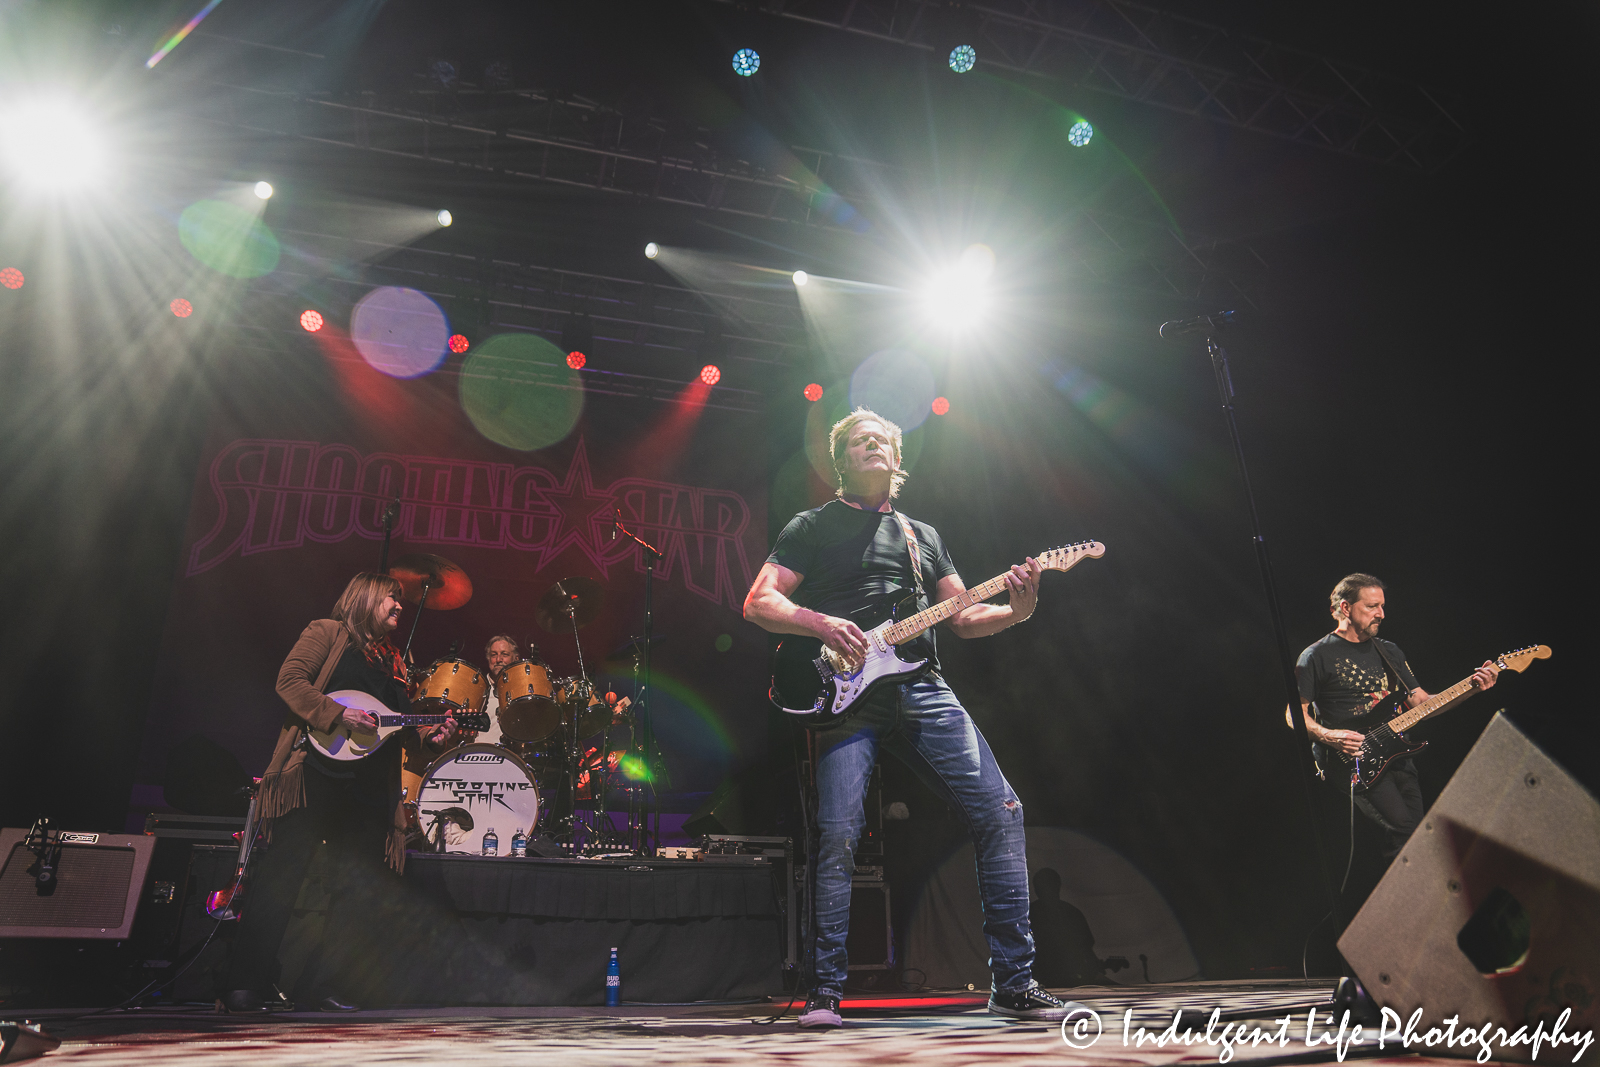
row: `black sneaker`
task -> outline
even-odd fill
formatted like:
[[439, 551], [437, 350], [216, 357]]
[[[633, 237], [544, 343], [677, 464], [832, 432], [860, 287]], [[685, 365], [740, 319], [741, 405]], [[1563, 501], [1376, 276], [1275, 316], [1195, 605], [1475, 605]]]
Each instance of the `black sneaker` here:
[[992, 992], [988, 1005], [988, 1012], [1014, 1018], [1039, 1021], [1053, 1021], [1063, 1019], [1074, 1010], [1085, 1009], [1083, 1005], [1076, 1002], [1062, 1000], [1051, 994], [1035, 982], [1020, 990]]
[[839, 1012], [840, 996], [813, 992], [808, 999], [804, 1010], [798, 1018], [798, 1027], [820, 1029], [841, 1027], [843, 1022]]

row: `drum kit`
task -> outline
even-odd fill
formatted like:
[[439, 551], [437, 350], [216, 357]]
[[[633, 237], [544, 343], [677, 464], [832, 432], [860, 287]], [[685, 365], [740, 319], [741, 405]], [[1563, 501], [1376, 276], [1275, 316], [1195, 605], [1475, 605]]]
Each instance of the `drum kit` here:
[[[491, 694], [496, 698], [497, 744], [466, 743], [450, 749], [433, 761], [421, 776], [404, 774], [408, 804], [413, 804], [427, 850], [472, 852], [483, 831], [492, 827], [509, 839], [514, 828], [588, 852], [636, 851], [643, 843], [643, 806], [638, 785], [615, 773], [638, 739], [629, 699], [601, 692], [586, 675], [579, 631], [600, 616], [605, 589], [594, 579], [577, 577], [556, 582], [538, 601], [533, 616], [545, 632], [572, 635], [578, 655], [579, 675], [556, 678], [538, 654], [508, 664], [492, 675], [452, 651], [415, 674], [413, 704], [434, 713], [485, 710]], [[462, 606], [471, 598], [471, 582], [460, 568], [439, 556], [416, 554], [396, 560], [388, 572], [400, 581], [404, 600], [440, 611]], [[620, 791], [628, 802], [628, 827], [617, 831], [606, 805]], [[589, 800], [591, 810], [579, 811], [578, 800]]]

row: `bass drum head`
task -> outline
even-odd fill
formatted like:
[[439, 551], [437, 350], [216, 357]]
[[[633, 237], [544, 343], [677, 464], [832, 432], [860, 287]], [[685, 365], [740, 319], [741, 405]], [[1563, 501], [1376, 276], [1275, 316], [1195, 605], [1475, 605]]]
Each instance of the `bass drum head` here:
[[425, 830], [440, 816], [450, 817], [449, 808], [465, 810], [473, 824], [469, 852], [476, 854], [483, 834], [493, 827], [501, 841], [501, 855], [509, 855], [511, 837], [518, 828], [532, 835], [541, 812], [539, 791], [533, 773], [521, 758], [501, 746], [474, 743], [455, 748], [434, 761], [424, 774], [417, 798], [418, 815]]

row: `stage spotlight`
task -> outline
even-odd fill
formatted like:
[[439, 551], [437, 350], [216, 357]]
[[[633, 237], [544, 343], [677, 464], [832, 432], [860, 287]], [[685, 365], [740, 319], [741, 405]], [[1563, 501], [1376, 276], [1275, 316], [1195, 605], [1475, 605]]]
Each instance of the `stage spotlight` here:
[[0, 118], [0, 152], [7, 166], [20, 180], [41, 191], [64, 192], [85, 186], [103, 177], [106, 161], [103, 136], [87, 118], [66, 102], [57, 100], [39, 100], [15, 105]]
[[273, 195], [274, 189], [271, 184], [263, 180], [257, 182], [254, 186], [254, 195], [262, 200], [267, 200]]
[[647, 259], [653, 259], [657, 258], [659, 251], [659, 246], [654, 242], [650, 242], [645, 246], [644, 253]]
[[959, 261], [960, 271], [978, 284], [986, 282], [992, 274], [995, 266], [995, 255], [990, 247], [981, 243], [975, 243], [963, 251]]
[[438, 224], [442, 227], [448, 227], [452, 225], [453, 217], [450, 211], [441, 209], [438, 213], [436, 217]]
[[581, 370], [586, 364], [586, 355], [581, 351], [575, 350], [567, 354], [566, 361], [568, 366], [574, 370]]
[[1090, 143], [1094, 132], [1093, 126], [1086, 120], [1080, 119], [1073, 124], [1068, 130], [1067, 137], [1069, 144], [1075, 147], [1082, 147]]
[[946, 397], [940, 396], [932, 400], [931, 409], [933, 414], [941, 416], [947, 414], [950, 408], [950, 403]]
[[924, 306], [930, 318], [938, 325], [948, 330], [959, 330], [975, 325], [986, 310], [988, 302], [982, 279], [959, 265], [935, 276], [924, 291]]
[[0, 270], [0, 286], [13, 290], [19, 289], [24, 285], [25, 279], [23, 272], [13, 267], [8, 267]]
[[459, 354], [467, 351], [470, 346], [469, 340], [465, 335], [459, 334], [454, 334], [449, 337], [447, 344], [451, 352]]
[[300, 324], [305, 331], [315, 333], [324, 327], [324, 318], [318, 311], [308, 309], [302, 312], [299, 318]]
[[170, 302], [169, 307], [172, 313], [179, 318], [187, 318], [192, 314], [193, 308], [190, 302], [182, 298], [176, 298]]
[[815, 402], [819, 401], [822, 397], [824, 393], [823, 387], [817, 383], [811, 383], [806, 386], [803, 391], [803, 395], [808, 401]]
[[808, 282], [809, 278], [807, 273], [802, 270], [798, 270], [793, 273], [793, 278], [794, 284], [798, 287], [804, 287]]
[[720, 381], [721, 375], [720, 368], [713, 364], [707, 364], [701, 370], [699, 375], [700, 381], [709, 386], [714, 386]]
[[976, 49], [970, 45], [964, 44], [958, 46], [951, 51], [948, 58], [949, 69], [959, 74], [971, 71], [975, 65], [977, 57]]
[[755, 74], [760, 68], [761, 58], [755, 50], [750, 48], [742, 48], [735, 52], [732, 61], [733, 70], [738, 76], [749, 77]]

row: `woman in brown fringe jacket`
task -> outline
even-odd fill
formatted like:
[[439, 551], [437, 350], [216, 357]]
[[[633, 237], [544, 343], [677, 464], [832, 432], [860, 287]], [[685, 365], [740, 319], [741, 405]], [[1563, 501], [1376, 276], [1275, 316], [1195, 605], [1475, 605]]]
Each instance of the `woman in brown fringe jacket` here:
[[[345, 707], [324, 694], [353, 688], [373, 695], [397, 713], [409, 711], [407, 670], [389, 636], [399, 622], [401, 586], [389, 575], [362, 573], [352, 579], [328, 618], [310, 622], [282, 665], [275, 688], [288, 707], [276, 747], [260, 785], [258, 809], [271, 841], [253, 871], [231, 955], [224, 1004], [230, 1012], [255, 1012], [283, 1006], [282, 998], [262, 996], [274, 984], [277, 953], [316, 846], [325, 842], [341, 866], [325, 928], [330, 933], [316, 975], [301, 975], [300, 993], [326, 1012], [354, 1010], [338, 993], [350, 979], [362, 916], [372, 913], [372, 900], [384, 894], [387, 880], [404, 867], [404, 821], [400, 785], [402, 736], [395, 736], [363, 760], [344, 762], [327, 759], [304, 742], [308, 727], [326, 731], [341, 719], [353, 727], [375, 727], [370, 713]], [[448, 747], [456, 730], [452, 721], [428, 738], [430, 748]]]

